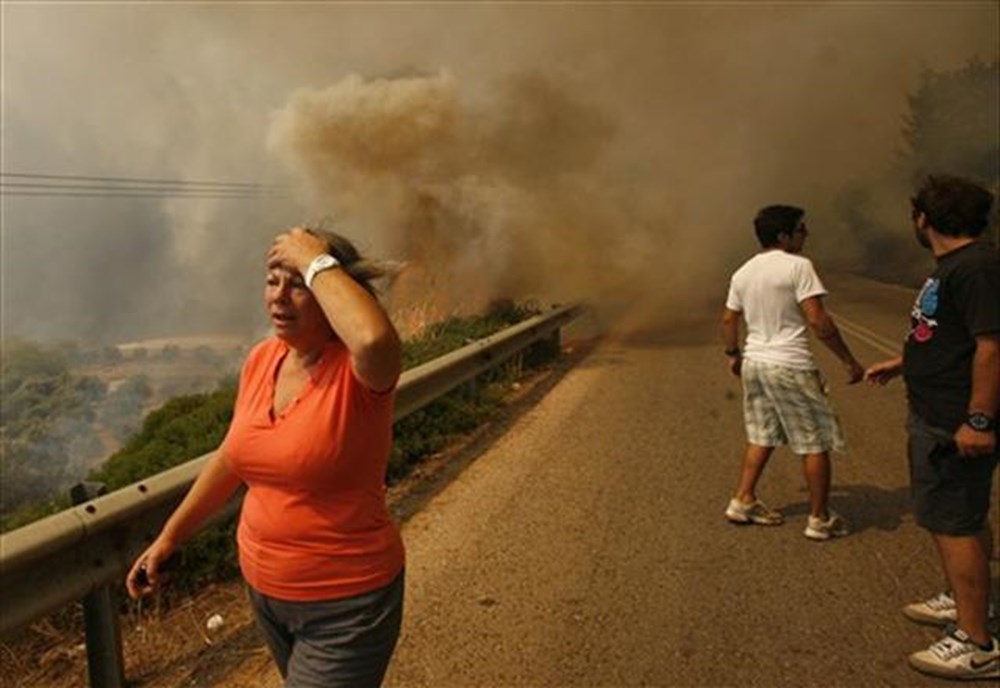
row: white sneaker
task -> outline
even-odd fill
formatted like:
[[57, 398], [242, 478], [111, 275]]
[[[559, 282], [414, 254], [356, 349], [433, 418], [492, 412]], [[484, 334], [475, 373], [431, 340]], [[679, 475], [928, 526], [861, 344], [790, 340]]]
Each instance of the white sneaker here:
[[[957, 605], [951, 592], [943, 592], [926, 600], [906, 605], [902, 610], [903, 614], [911, 620], [920, 623], [941, 626], [955, 623], [957, 619]], [[988, 610], [988, 616], [991, 621], [995, 621], [997, 616], [994, 604], [990, 602]]]
[[819, 541], [823, 541], [836, 537], [840, 537], [848, 534], [849, 529], [845, 520], [838, 514], [830, 509], [826, 520], [809, 515], [804, 534], [807, 538]]
[[957, 621], [957, 608], [953, 596], [948, 592], [943, 592], [926, 600], [910, 604], [903, 608], [903, 614], [908, 618], [919, 623], [943, 626]]
[[725, 513], [726, 518], [733, 523], [739, 524], [778, 525], [783, 524], [783, 518], [780, 513], [771, 509], [761, 501], [757, 500], [749, 504], [744, 504], [734, 497], [729, 503]]
[[983, 650], [961, 630], [955, 630], [925, 650], [909, 655], [909, 662], [912, 667], [922, 672], [945, 678], [968, 679], [1000, 678], [1000, 642], [995, 638], [991, 638], [991, 649]]

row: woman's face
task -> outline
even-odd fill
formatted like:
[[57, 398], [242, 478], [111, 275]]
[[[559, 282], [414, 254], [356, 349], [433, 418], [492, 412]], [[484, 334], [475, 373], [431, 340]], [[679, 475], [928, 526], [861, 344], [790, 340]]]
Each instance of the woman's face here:
[[280, 266], [275, 266], [268, 269], [265, 289], [265, 304], [271, 322], [278, 337], [291, 343], [308, 343], [312, 340], [326, 338], [329, 325], [319, 305], [308, 288], [299, 272]]

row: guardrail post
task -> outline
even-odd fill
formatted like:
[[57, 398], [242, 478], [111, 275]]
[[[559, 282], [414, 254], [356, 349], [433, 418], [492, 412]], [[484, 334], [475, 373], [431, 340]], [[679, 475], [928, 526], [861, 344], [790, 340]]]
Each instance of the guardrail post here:
[[562, 349], [561, 328], [555, 328], [548, 336], [538, 339], [534, 343], [518, 354], [519, 358], [519, 362], [522, 366], [525, 360], [529, 361], [528, 365], [536, 364], [539, 361], [545, 361], [554, 356], [558, 356]]
[[[100, 585], [83, 599], [89, 683], [92, 688], [125, 688], [126, 684], [125, 677], [120, 623], [116, 603], [116, 593], [110, 584]], [[78, 505], [107, 493], [107, 488], [103, 483], [89, 482], [81, 482], [71, 488], [70, 495], [73, 504]]]
[[550, 337], [550, 344], [554, 347], [556, 351], [561, 351], [562, 342], [561, 339], [561, 328], [556, 328], [553, 332]]

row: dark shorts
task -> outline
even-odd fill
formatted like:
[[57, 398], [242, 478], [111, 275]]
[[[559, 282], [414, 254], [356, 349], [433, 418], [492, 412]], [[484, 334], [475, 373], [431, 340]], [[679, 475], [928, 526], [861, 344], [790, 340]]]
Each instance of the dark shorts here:
[[389, 585], [374, 591], [345, 599], [303, 602], [279, 600], [264, 595], [251, 588], [249, 592], [253, 610], [287, 688], [376, 688], [380, 686], [399, 636], [403, 607], [404, 575], [402, 571]]
[[951, 433], [929, 425], [912, 413], [908, 423], [909, 442], [908, 448], [913, 506], [917, 524], [935, 534], [958, 536], [973, 536], [981, 532], [985, 526], [990, 506], [992, 475], [998, 461], [997, 454], [984, 457], [963, 457], [959, 455]]

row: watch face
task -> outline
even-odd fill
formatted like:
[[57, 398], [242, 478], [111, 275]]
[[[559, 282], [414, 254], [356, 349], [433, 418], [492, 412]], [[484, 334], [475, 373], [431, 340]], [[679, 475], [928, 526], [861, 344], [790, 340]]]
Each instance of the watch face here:
[[980, 413], [973, 413], [968, 415], [967, 423], [974, 429], [981, 431], [986, 431], [990, 429], [992, 425], [991, 419], [987, 415]]

